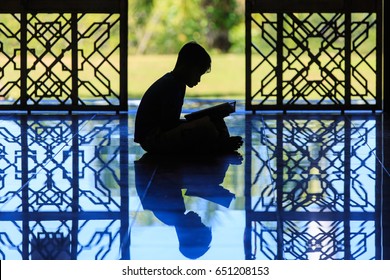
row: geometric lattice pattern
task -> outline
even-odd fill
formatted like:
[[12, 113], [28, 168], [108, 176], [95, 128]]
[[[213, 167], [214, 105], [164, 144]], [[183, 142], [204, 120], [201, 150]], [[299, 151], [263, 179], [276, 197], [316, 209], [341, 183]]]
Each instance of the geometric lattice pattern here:
[[127, 110], [127, 1], [99, 1], [98, 5], [94, 2], [69, 0], [65, 4], [61, 1], [42, 4], [37, 1], [20, 1], [3, 5], [0, 15], [0, 95], [1, 100], [0, 109], [25, 110]]
[[120, 246], [128, 242], [129, 207], [128, 198], [128, 134], [127, 116], [118, 115], [90, 116], [40, 116], [22, 115], [19, 119], [15, 117], [12, 121], [2, 117], [0, 124], [0, 197], [1, 202], [0, 221], [0, 259], [82, 259], [86, 258], [107, 259], [129, 258], [128, 246], [119, 252]]
[[382, 178], [381, 167], [377, 165], [381, 155], [381, 144], [377, 143], [381, 125], [380, 117], [359, 118], [351, 116], [322, 116], [307, 118], [283, 115], [275, 117], [260, 116], [247, 122], [251, 127], [247, 129], [249, 142], [247, 148], [247, 169], [251, 170], [251, 176], [247, 178], [246, 188], [252, 199], [247, 206], [247, 258], [268, 259], [381, 259], [381, 251], [374, 248], [380, 248], [380, 218], [377, 214], [381, 207], [381, 187]]
[[277, 1], [247, 1], [247, 14], [246, 18], [247, 40], [246, 109], [251, 110], [311, 110], [315, 109], [344, 110], [358, 109], [375, 110], [382, 110], [382, 29], [381, 24], [382, 12], [381, 1], [352, 1], [350, 5], [339, 7], [339, 1], [299, 1]]

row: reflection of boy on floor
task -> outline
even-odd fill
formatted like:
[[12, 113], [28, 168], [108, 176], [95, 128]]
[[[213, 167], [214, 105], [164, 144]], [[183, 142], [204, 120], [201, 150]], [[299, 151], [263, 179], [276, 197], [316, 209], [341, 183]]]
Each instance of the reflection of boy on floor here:
[[185, 96], [186, 86], [191, 87], [195, 86], [200, 82], [201, 76], [205, 73], [210, 71], [211, 63], [211, 58], [201, 45], [191, 42], [184, 45], [179, 53], [176, 64], [173, 70], [163, 76], [151, 85], [142, 98], [137, 113], [135, 123], [135, 137], [134, 141], [140, 144], [145, 151], [156, 153], [186, 153], [191, 152], [200, 153], [228, 152], [236, 150], [242, 145], [242, 138], [238, 136], [231, 137], [222, 116], [208, 116], [192, 121], [180, 120], [180, 116]]
[[199, 197], [225, 207], [229, 207], [235, 195], [222, 186], [227, 171], [230, 165], [238, 165], [242, 164], [243, 157], [237, 152], [228, 154], [208, 156], [204, 155], [188, 157], [185, 155], [169, 156], [146, 153], [138, 160], [134, 161], [135, 181], [135, 187], [142, 204], [144, 210], [148, 210], [152, 211], [155, 217], [168, 226], [174, 226], [176, 231], [179, 243], [179, 248], [183, 255], [192, 259], [196, 259], [202, 256], [209, 250], [212, 237], [212, 229], [203, 223], [201, 217], [196, 212], [188, 210], [183, 196]]

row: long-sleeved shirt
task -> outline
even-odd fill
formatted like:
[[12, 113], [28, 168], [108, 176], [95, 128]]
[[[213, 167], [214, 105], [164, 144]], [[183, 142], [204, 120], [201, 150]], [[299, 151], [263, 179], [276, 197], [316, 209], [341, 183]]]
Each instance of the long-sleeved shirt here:
[[184, 100], [186, 85], [180, 81], [170, 72], [164, 75], [151, 85], [142, 98], [137, 111], [135, 122], [134, 142], [142, 143], [148, 136], [157, 132], [158, 131], [166, 131], [175, 127], [180, 124], [180, 116]]

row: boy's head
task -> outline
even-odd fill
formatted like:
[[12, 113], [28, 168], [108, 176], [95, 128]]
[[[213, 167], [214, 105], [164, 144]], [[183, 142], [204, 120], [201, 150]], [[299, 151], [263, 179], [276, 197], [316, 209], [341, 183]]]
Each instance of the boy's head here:
[[201, 76], [205, 73], [210, 71], [211, 67], [211, 59], [209, 55], [205, 49], [196, 42], [189, 42], [184, 45], [179, 52], [177, 60], [175, 67], [175, 71], [180, 73], [180, 74], [187, 86], [192, 87], [198, 84]]
[[176, 232], [178, 237], [179, 243], [179, 249], [182, 254], [187, 257], [191, 259], [196, 259], [202, 256], [209, 250], [212, 237], [212, 232], [210, 228], [203, 224], [199, 215], [192, 211], [188, 211], [185, 215], [183, 219], [176, 225]]

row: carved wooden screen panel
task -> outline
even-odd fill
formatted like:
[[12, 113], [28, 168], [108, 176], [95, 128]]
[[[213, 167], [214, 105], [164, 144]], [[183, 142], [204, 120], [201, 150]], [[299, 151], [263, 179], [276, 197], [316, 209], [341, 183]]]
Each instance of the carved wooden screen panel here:
[[43, 1], [17, 1], [7, 0], [2, 2], [0, 10], [0, 110], [110, 110], [120, 111], [127, 110], [127, 0], [103, 0], [97, 1], [87, 0], [79, 1], [75, 0]]
[[246, 110], [316, 110], [320, 109], [331, 110], [382, 110], [382, 37], [382, 0], [323, 0], [319, 1], [309, 0], [247, 0], [246, 6]]

